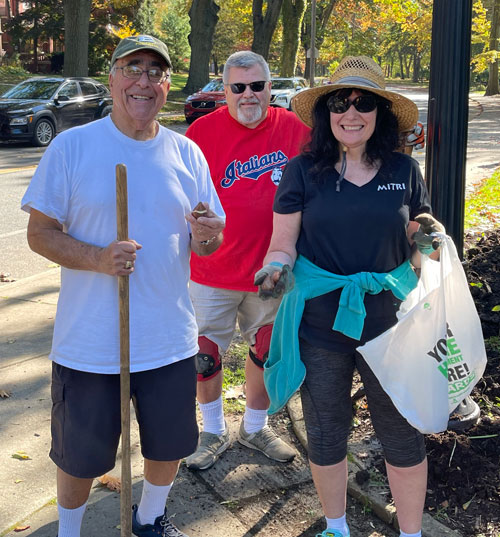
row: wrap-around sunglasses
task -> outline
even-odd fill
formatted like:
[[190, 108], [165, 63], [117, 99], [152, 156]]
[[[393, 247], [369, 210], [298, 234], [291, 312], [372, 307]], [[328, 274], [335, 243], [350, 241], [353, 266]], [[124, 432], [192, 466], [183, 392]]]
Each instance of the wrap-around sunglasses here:
[[242, 94], [245, 90], [248, 85], [252, 92], [262, 92], [265, 87], [267, 81], [256, 81], [248, 84], [242, 83], [238, 83], [228, 84], [233, 94]]
[[343, 97], [340, 95], [332, 95], [327, 102], [327, 106], [330, 112], [337, 114], [341, 114], [347, 112], [352, 104], [358, 112], [363, 113], [371, 112], [376, 109], [379, 99], [374, 95], [362, 95], [351, 100], [347, 97]]

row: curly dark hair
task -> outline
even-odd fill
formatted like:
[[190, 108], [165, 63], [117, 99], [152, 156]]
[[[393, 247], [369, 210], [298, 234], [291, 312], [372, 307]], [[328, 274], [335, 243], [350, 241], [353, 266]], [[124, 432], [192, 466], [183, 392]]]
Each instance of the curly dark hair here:
[[[318, 98], [313, 109], [313, 126], [311, 134], [311, 140], [304, 148], [302, 154], [307, 156], [313, 160], [315, 165], [309, 170], [315, 180], [321, 180], [326, 174], [334, 169], [335, 165], [341, 158], [341, 151], [339, 143], [332, 133], [330, 122], [330, 113], [326, 102], [335, 94], [347, 98], [353, 90], [349, 89], [341, 89], [334, 92], [326, 93]], [[393, 153], [399, 146], [399, 127], [397, 118], [391, 110], [391, 102], [373, 93], [355, 88], [365, 95], [375, 95], [377, 102], [377, 111], [375, 131], [366, 144], [365, 159], [368, 164], [372, 165], [378, 162], [385, 164], [391, 160]]]

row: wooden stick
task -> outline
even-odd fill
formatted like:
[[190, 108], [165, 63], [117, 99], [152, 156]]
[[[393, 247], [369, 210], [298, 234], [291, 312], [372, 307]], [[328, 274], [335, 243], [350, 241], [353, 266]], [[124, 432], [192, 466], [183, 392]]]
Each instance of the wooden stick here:
[[[121, 531], [121, 537], [132, 537], [132, 504], [131, 464], [130, 453], [130, 341], [129, 318], [129, 281], [128, 276], [118, 276], [119, 292], [119, 319], [120, 341], [120, 392], [121, 414], [121, 451], [122, 455], [121, 472], [120, 517]], [[125, 164], [116, 164], [116, 202], [117, 224], [117, 239], [121, 241], [128, 240], [128, 207], [127, 184], [127, 170]]]

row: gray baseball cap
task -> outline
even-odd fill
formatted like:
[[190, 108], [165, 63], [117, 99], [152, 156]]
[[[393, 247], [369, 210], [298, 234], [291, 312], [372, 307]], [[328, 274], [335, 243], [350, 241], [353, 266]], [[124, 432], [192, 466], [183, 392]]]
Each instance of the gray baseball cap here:
[[140, 35], [136, 36], [130, 36], [121, 40], [117, 46], [112, 56], [111, 63], [111, 68], [117, 60], [137, 51], [144, 50], [150, 50], [160, 55], [166, 62], [168, 67], [172, 69], [172, 64], [169, 55], [167, 46], [161, 41], [153, 36], [145, 35]]

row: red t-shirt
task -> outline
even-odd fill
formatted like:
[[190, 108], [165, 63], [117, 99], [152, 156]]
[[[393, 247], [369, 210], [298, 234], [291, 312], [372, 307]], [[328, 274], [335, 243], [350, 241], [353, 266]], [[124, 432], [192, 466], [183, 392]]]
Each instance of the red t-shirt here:
[[186, 136], [196, 142], [207, 159], [214, 184], [226, 215], [226, 225], [223, 243], [216, 252], [208, 256], [191, 255], [191, 279], [198, 283], [214, 287], [243, 291], [257, 291], [253, 284], [254, 274], [260, 269], [271, 238], [273, 213], [272, 209], [275, 193], [284, 167], [291, 158], [297, 155], [310, 136], [310, 130], [293, 113], [281, 108], [269, 108], [266, 119], [254, 129], [245, 127], [230, 116], [226, 106], [197, 120], [186, 131]]

